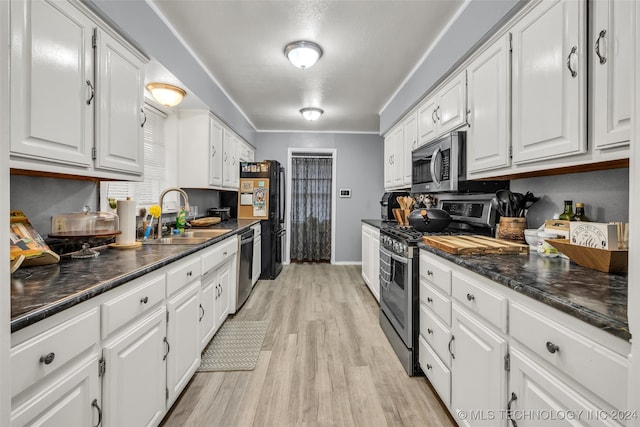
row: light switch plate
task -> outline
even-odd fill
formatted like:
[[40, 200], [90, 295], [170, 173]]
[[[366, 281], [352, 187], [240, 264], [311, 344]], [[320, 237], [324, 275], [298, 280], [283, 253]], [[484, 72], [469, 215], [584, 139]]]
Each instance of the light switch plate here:
[[351, 189], [340, 189], [339, 192], [339, 197], [344, 198], [350, 198], [351, 196]]

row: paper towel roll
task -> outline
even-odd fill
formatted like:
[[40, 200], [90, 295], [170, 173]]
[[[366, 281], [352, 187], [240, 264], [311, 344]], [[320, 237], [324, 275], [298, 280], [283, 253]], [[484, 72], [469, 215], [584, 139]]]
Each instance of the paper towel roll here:
[[116, 244], [121, 245], [128, 245], [136, 242], [136, 212], [137, 214], [136, 203], [134, 200], [117, 200], [117, 214], [119, 218], [119, 223], [121, 234], [116, 236]]

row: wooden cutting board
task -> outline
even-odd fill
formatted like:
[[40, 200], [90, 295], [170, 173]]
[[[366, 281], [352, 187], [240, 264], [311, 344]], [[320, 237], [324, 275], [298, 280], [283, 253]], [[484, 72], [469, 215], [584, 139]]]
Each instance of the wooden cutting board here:
[[206, 227], [217, 224], [221, 222], [221, 218], [219, 217], [205, 217], [203, 218], [196, 219], [189, 221], [192, 227]]
[[463, 236], [423, 236], [424, 243], [428, 245], [452, 254], [527, 254], [529, 251], [529, 246], [515, 242], [478, 235], [467, 235]]

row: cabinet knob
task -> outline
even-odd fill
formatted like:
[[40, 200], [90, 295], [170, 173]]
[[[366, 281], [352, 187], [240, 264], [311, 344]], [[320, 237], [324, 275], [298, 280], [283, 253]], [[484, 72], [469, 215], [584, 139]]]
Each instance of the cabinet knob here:
[[55, 353], [51, 352], [50, 354], [44, 355], [40, 357], [40, 363], [47, 365], [51, 364], [54, 361], [55, 357]]
[[432, 366], [431, 364], [427, 364], [427, 366], [426, 364], [427, 370], [432, 370]]
[[433, 334], [433, 330], [429, 328], [427, 330], [428, 335], [429, 334]]
[[147, 304], [149, 299], [148, 300], [148, 296], [146, 296], [140, 299], [140, 303], [145, 304]]
[[188, 277], [191, 277], [192, 275], [192, 271], [188, 271], [187, 274]]
[[434, 273], [432, 272], [434, 271], [428, 270], [427, 271], [427, 275], [429, 276], [433, 276]]
[[433, 299], [429, 297], [427, 297], [427, 301], [428, 303], [432, 303], [433, 301]]
[[475, 300], [475, 296], [471, 294], [467, 293], [466, 297], [468, 301], [472, 301]]
[[560, 350], [559, 346], [549, 341], [549, 342], [546, 343], [546, 349], [550, 352], [548, 353], [552, 353], [552, 354], [560, 351]]

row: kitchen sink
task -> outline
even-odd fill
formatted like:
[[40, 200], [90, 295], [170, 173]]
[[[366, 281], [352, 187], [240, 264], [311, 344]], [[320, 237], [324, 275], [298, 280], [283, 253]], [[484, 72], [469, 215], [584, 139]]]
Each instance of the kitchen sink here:
[[144, 244], [150, 244], [173, 245], [191, 245], [200, 244], [205, 242], [211, 239], [211, 237], [186, 237], [175, 236], [171, 237], [165, 237], [157, 239], [154, 239], [143, 241]]

